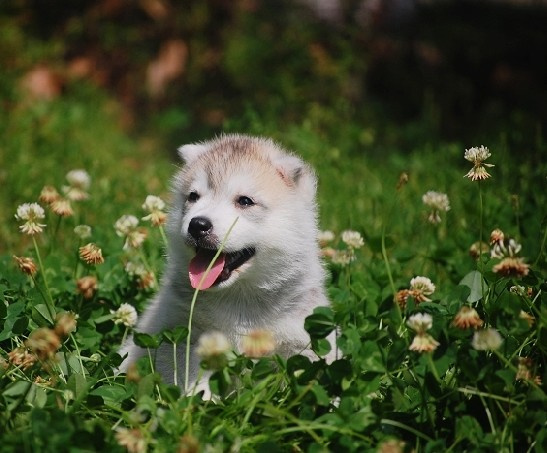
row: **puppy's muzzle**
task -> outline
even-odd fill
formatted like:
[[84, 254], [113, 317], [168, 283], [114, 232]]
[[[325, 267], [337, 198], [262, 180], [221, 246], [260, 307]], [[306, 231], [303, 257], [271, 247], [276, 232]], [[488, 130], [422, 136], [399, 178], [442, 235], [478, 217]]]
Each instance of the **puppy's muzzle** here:
[[199, 216], [191, 219], [188, 228], [188, 233], [197, 241], [204, 238], [211, 233], [213, 227], [212, 223], [208, 218]]

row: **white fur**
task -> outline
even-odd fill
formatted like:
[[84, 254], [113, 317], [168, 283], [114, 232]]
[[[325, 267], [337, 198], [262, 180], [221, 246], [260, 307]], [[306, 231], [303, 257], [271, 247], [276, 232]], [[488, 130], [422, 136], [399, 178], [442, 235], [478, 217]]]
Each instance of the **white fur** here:
[[[277, 346], [276, 353], [286, 357], [299, 353], [317, 358], [309, 348], [310, 339], [303, 326], [305, 317], [316, 307], [328, 304], [324, 288], [324, 271], [319, 256], [315, 199], [316, 179], [312, 169], [297, 157], [283, 150], [271, 140], [240, 135], [226, 135], [205, 143], [182, 146], [179, 151], [186, 164], [174, 179], [174, 199], [167, 226], [169, 241], [167, 266], [159, 292], [143, 313], [136, 329], [140, 332], [155, 333], [167, 328], [188, 324], [190, 304], [194, 291], [190, 286], [187, 267], [196, 250], [186, 243], [189, 221], [196, 216], [208, 217], [213, 225], [212, 235], [218, 247], [234, 220], [238, 219], [225, 244], [225, 252], [231, 252], [253, 246], [257, 253], [227, 280], [199, 293], [193, 314], [189, 379], [194, 382], [198, 376], [199, 362], [194, 346], [202, 333], [215, 330], [225, 334], [237, 350], [242, 336], [255, 328], [267, 329], [273, 333]], [[167, 381], [173, 382], [172, 345], [162, 345], [156, 354], [156, 368]], [[128, 356], [122, 365], [122, 370], [145, 353], [129, 339], [119, 353]], [[179, 385], [184, 375], [184, 358], [185, 342], [177, 347]], [[255, 202], [254, 206], [242, 208], [236, 201], [239, 196], [250, 196]], [[199, 194], [199, 200], [192, 203], [185, 200], [192, 190]]]

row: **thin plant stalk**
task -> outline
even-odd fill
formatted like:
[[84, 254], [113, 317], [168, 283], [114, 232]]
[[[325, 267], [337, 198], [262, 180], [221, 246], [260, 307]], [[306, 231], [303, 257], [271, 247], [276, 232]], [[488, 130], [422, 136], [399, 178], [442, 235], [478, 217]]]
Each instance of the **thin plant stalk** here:
[[395, 299], [397, 292], [393, 278], [385, 244], [385, 224], [382, 229], [381, 244], [381, 249], [382, 255], [388, 276], [393, 295], [393, 299], [396, 310], [398, 314], [399, 322], [401, 323], [403, 322], [403, 318], [402, 314], [401, 309]]
[[168, 245], [168, 241], [163, 226], [160, 225], [158, 228], [159, 228], [160, 234], [165, 247], [169, 246]]
[[42, 275], [47, 295], [44, 299], [52, 320], [53, 321], [55, 320], [56, 312], [54, 306], [54, 302], [49, 287], [45, 273], [45, 271], [39, 250], [36, 240], [33, 235], [32, 238], [36, 254]]
[[238, 216], [236, 218], [228, 230], [221, 243], [219, 248], [206, 269], [196, 288], [191, 303], [188, 324], [188, 333], [186, 345], [185, 366], [185, 372], [184, 387], [186, 393], [188, 391], [189, 377], [190, 346], [191, 342], [193, 312], [196, 300], [201, 287], [216, 260], [220, 255], [224, 247], [226, 241], [239, 218]]
[[[483, 236], [483, 205], [482, 188], [481, 181], [479, 178], [478, 182], [479, 194], [479, 242], [480, 246], [479, 247], [480, 251], [482, 250]], [[482, 276], [484, 274], [484, 264], [482, 260], [482, 253], [479, 253], [479, 257], [478, 261], [480, 269], [479, 270]], [[484, 302], [485, 296], [484, 280], [481, 276], [481, 293]]]
[[426, 353], [429, 366], [436, 380], [440, 385], [442, 382], [438, 373], [438, 370], [437, 370], [432, 357], [432, 353]]
[[173, 342], [173, 371], [173, 382], [176, 387], [178, 384], [178, 372], [177, 353], [177, 346], [176, 342]]

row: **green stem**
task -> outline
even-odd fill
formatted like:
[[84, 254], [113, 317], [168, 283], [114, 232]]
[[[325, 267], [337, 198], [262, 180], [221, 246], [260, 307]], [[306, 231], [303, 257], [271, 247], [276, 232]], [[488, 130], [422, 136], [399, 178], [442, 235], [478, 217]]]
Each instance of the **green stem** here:
[[395, 420], [385, 419], [381, 419], [381, 424], [383, 424], [393, 426], [398, 428], [403, 429], [415, 435], [416, 436], [425, 440], [428, 442], [432, 442], [433, 440], [432, 438], [408, 425], [402, 423]]
[[480, 269], [479, 270], [481, 274], [481, 287], [481, 291], [483, 302], [485, 301], [484, 278], [482, 278], [484, 274], [484, 264], [482, 260], [482, 256], [483, 230], [483, 205], [482, 188], [481, 181], [479, 178], [478, 182], [479, 192], [479, 202], [480, 206], [479, 215], [479, 256], [478, 261]]
[[163, 227], [160, 224], [159, 229], [160, 233], [165, 246], [166, 248], [168, 245], [168, 241]]
[[173, 382], [176, 387], [178, 384], [178, 372], [177, 353], [177, 346], [176, 342], [173, 342], [173, 370], [174, 368], [173, 375]]
[[399, 321], [402, 326], [403, 320], [403, 316], [399, 305], [396, 300], [396, 296], [397, 292], [393, 278], [390, 266], [386, 248], [385, 243], [385, 224], [382, 228], [381, 245], [381, 249], [382, 255], [388, 276], [391, 288], [393, 295], [393, 303], [396, 309], [398, 316]]
[[442, 382], [439, 375], [435, 365], [432, 358], [432, 353], [426, 353], [427, 357], [428, 363], [433, 374], [436, 380], [440, 385]]
[[54, 302], [49, 287], [45, 271], [37, 243], [34, 234], [32, 238], [37, 258], [40, 268], [46, 291], [48, 297], [44, 298], [46, 302], [46, 305], [50, 314], [52, 320], [54, 323], [56, 312], [54, 306]]
[[202, 285], [216, 260], [222, 252], [226, 241], [239, 218], [238, 216], [236, 218], [228, 230], [221, 243], [219, 248], [206, 269], [196, 288], [191, 303], [188, 324], [188, 334], [186, 344], [185, 367], [185, 374], [184, 387], [186, 393], [188, 391], [189, 379], [189, 371], [190, 351], [192, 328], [193, 311], [197, 297]]
[[384, 260], [385, 265], [393, 295], [395, 298], [397, 291], [394, 282], [389, 262], [387, 254], [387, 252], [385, 244], [385, 226], [382, 227], [381, 246], [382, 256]]
[[69, 335], [74, 345], [75, 349], [77, 353], [78, 358], [80, 365], [82, 375], [85, 376], [85, 370], [81, 356], [81, 352], [78, 346], [78, 344], [73, 334], [71, 332]]

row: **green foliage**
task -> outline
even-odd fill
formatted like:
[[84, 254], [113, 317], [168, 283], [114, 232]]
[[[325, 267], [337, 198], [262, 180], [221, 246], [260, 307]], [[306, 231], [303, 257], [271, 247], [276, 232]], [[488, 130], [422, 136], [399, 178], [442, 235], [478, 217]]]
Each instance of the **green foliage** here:
[[[32, 278], [21, 272], [9, 255], [1, 258], [0, 350], [2, 365], [0, 409], [4, 451], [80, 449], [98, 451], [128, 451], [171, 451], [208, 444], [223, 450], [371, 451], [399, 442], [418, 451], [464, 451], [541, 450], [545, 441], [545, 377], [546, 299], [539, 223], [531, 217], [520, 237], [530, 267], [526, 276], [506, 277], [494, 271], [501, 260], [484, 253], [478, 261], [468, 256], [468, 246], [488, 230], [474, 225], [480, 210], [478, 191], [483, 191], [485, 223], [515, 229], [512, 219], [502, 216], [490, 217], [501, 204], [497, 198], [504, 188], [491, 189], [497, 175], [479, 185], [468, 180], [460, 181], [462, 170], [445, 167], [444, 178], [467, 187], [459, 198], [451, 196], [452, 207], [437, 226], [429, 224], [417, 194], [434, 186], [437, 175], [419, 169], [423, 161], [435, 162], [435, 156], [426, 151], [403, 162], [421, 176], [398, 188], [379, 180], [360, 205], [364, 212], [376, 212], [379, 218], [354, 220], [366, 238], [364, 248], [342, 236], [323, 246], [332, 260], [330, 290], [332, 308], [320, 308], [305, 323], [317, 361], [298, 355], [285, 360], [275, 356], [252, 360], [235, 353], [209, 379], [214, 401], [183, 395], [179, 387], [164, 383], [154, 369], [154, 350], [161, 344], [182, 345], [188, 333], [185, 325], [157, 335], [135, 333], [134, 340], [151, 352], [126, 376], [114, 373], [120, 359], [116, 348], [129, 331], [118, 314], [126, 303], [141, 309], [159, 277], [145, 279], [146, 273], [128, 274], [124, 262], [138, 262], [154, 275], [162, 272], [162, 229], [150, 226], [146, 243], [130, 252], [112, 228], [117, 216], [127, 212], [124, 203], [97, 199], [101, 193], [90, 187], [91, 200], [74, 203], [75, 217], [88, 219], [90, 207], [109, 204], [104, 229], [94, 228], [89, 241], [101, 242], [105, 263], [87, 264], [77, 254], [83, 241], [74, 235], [72, 217], [57, 219], [48, 212], [46, 231], [25, 254], [44, 264]], [[487, 327], [497, 330], [503, 340], [500, 347], [484, 350], [474, 342], [475, 329], [458, 327], [455, 319], [462, 307], [471, 304]], [[432, 316], [425, 338], [438, 344], [429, 352], [412, 349], [420, 332], [409, 325], [417, 312]], [[433, 293], [410, 293], [405, 300], [400, 297], [401, 291], [414, 289], [408, 281], [417, 274], [427, 276], [436, 284]], [[59, 314], [77, 313], [76, 330], [61, 333]], [[321, 359], [331, 348], [325, 337], [336, 330], [337, 359], [330, 364]], [[89, 297], [76, 281], [86, 276], [96, 277], [98, 285]], [[38, 333], [50, 332], [62, 342], [32, 347]], [[311, 132], [295, 127], [286, 139], [290, 143]], [[522, 208], [542, 194], [519, 193]], [[326, 184], [334, 172], [319, 164], [319, 172]], [[45, 177], [35, 181], [31, 194], [52, 181]], [[381, 169], [395, 176], [392, 159]], [[128, 199], [137, 214], [142, 201]], [[368, 175], [377, 164], [373, 159], [366, 164]], [[341, 203], [342, 197], [334, 192], [330, 203]], [[51, 297], [57, 320], [48, 309]], [[336, 253], [350, 261], [338, 261]]]

